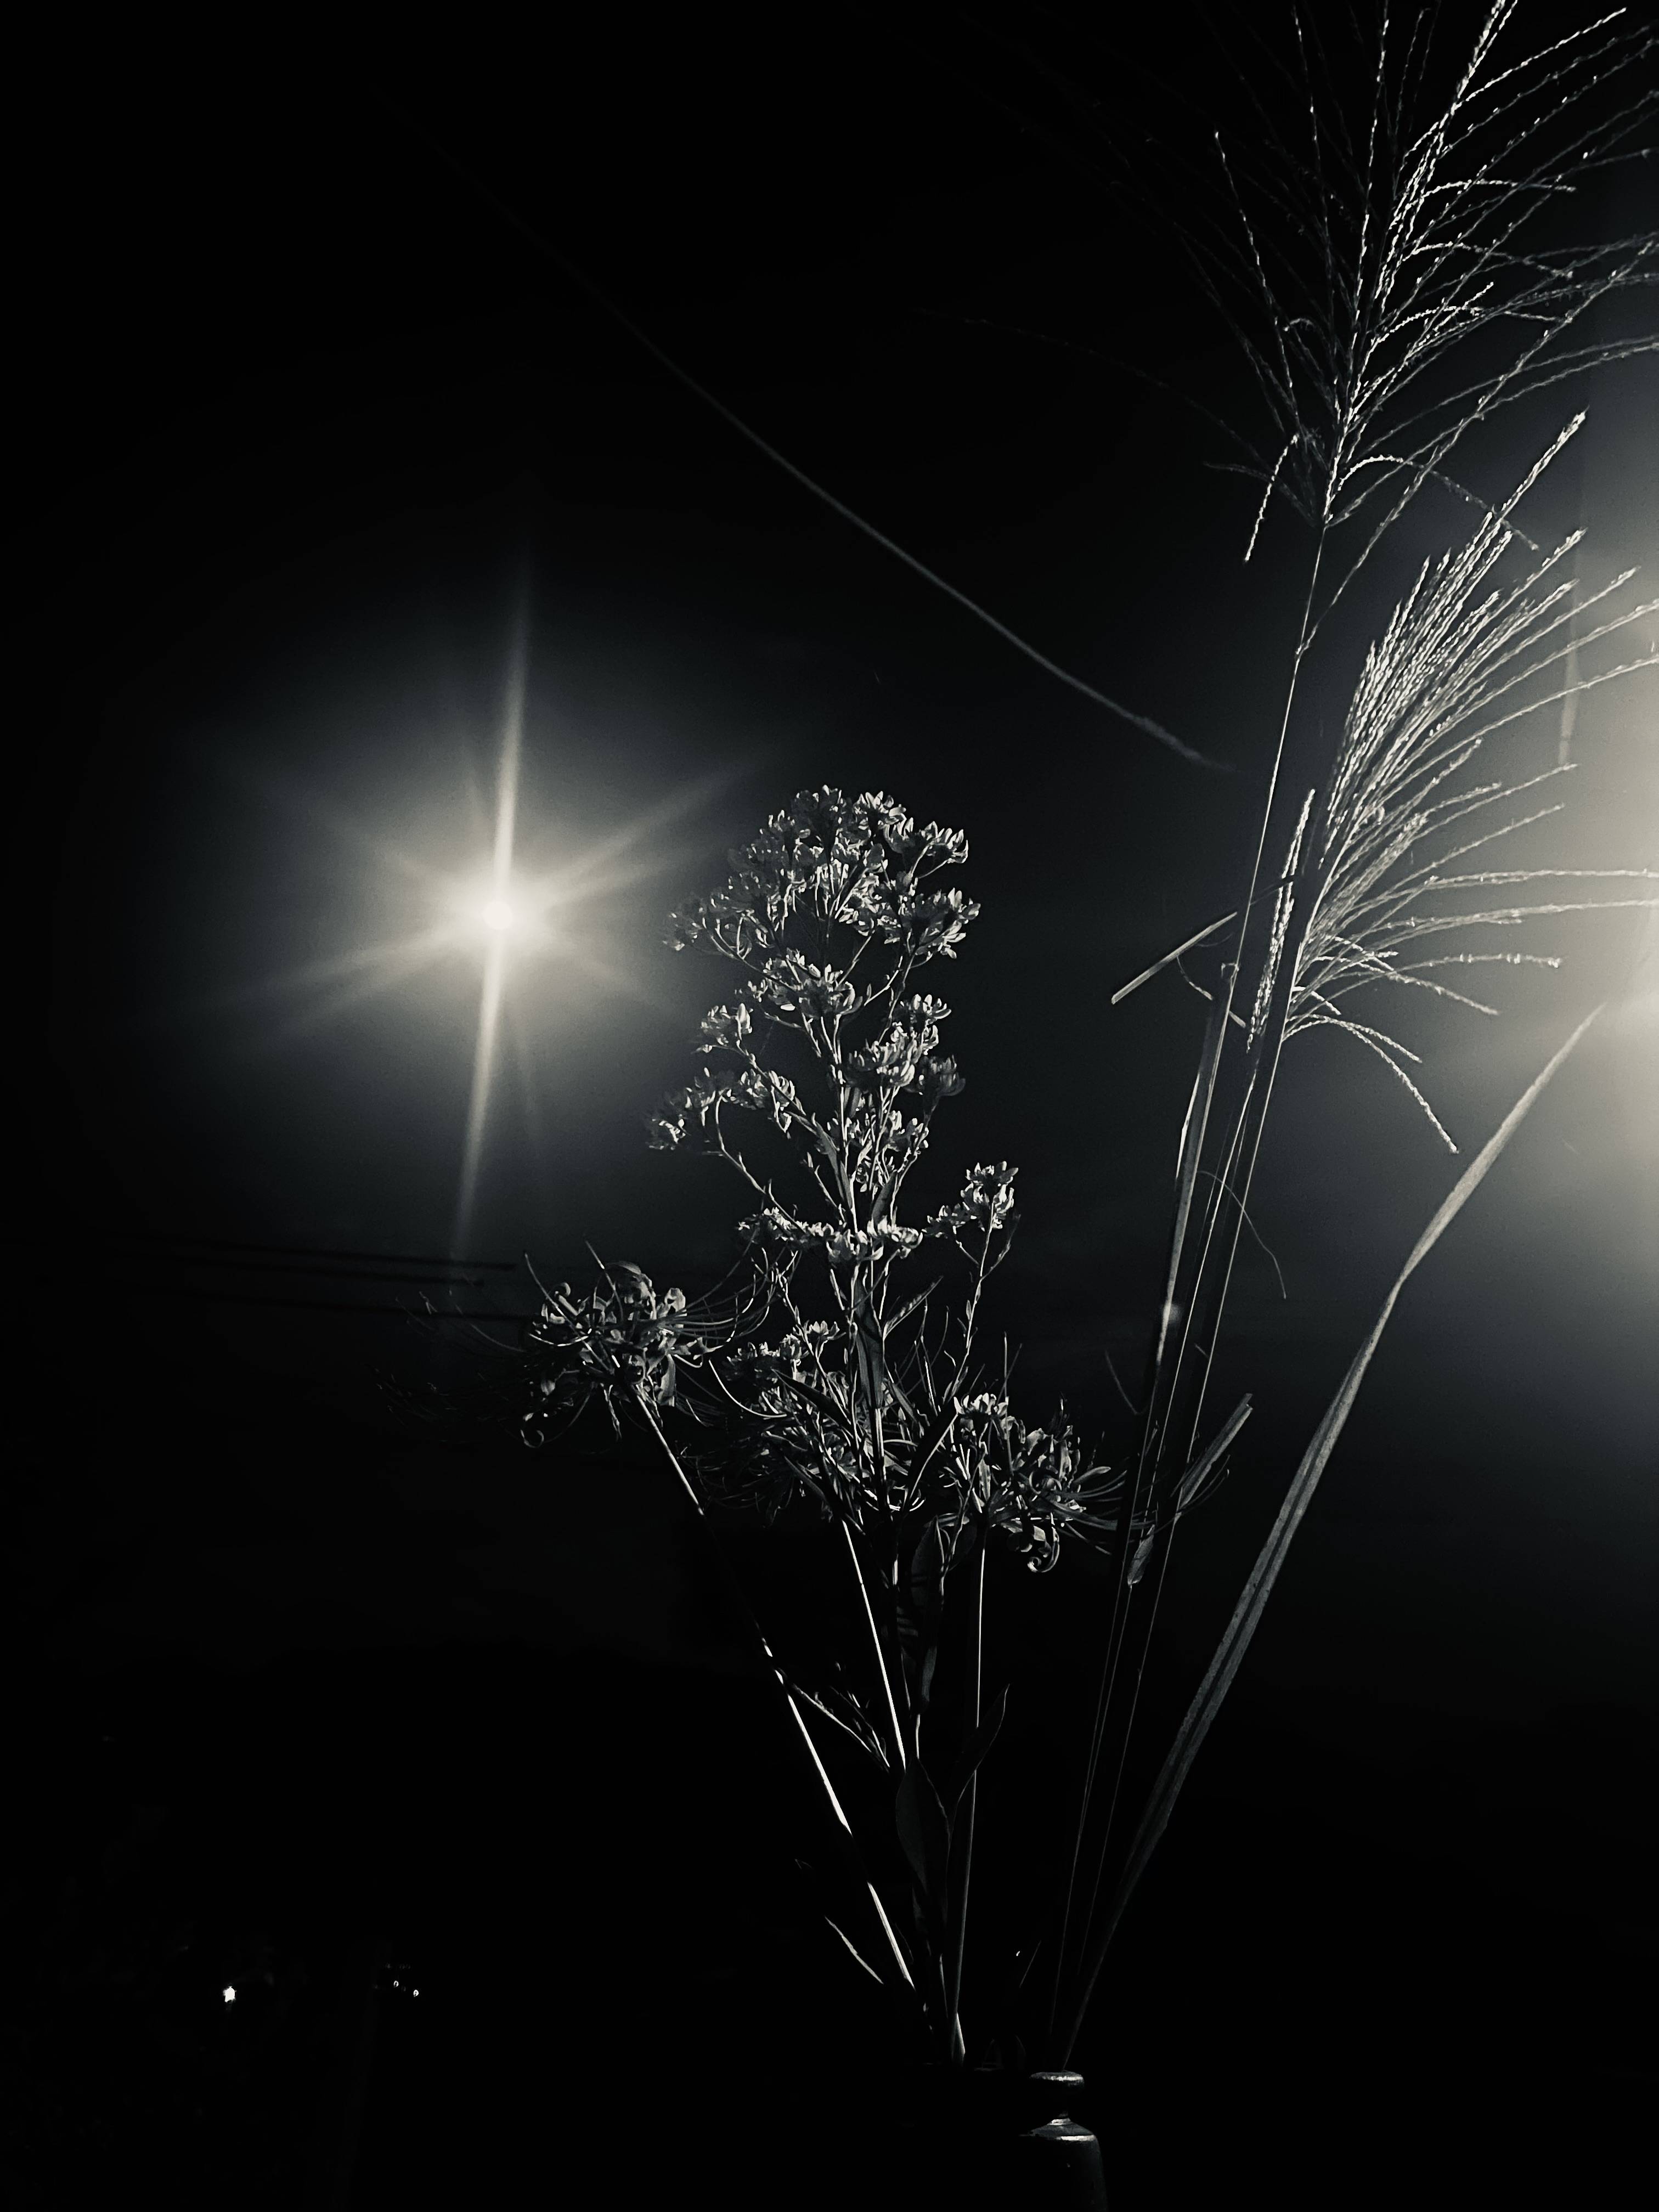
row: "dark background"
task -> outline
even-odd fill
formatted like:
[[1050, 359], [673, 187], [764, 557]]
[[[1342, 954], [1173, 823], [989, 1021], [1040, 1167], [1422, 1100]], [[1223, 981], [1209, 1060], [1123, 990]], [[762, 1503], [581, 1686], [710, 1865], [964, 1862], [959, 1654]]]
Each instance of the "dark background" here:
[[[965, 829], [983, 916], [935, 975], [968, 1084], [941, 1115], [929, 1174], [1019, 1164], [1014, 1257], [988, 1323], [1022, 1346], [1018, 1377], [1033, 1419], [1064, 1392], [1086, 1431], [1121, 1452], [1133, 1431], [1103, 1353], [1133, 1391], [1201, 1004], [1167, 975], [1115, 1009], [1110, 991], [1232, 900], [1260, 801], [1299, 553], [1288, 520], [1240, 560], [1254, 507], [1201, 421], [1133, 368], [1246, 416], [1250, 401], [1167, 243], [1097, 187], [1109, 164], [1051, 66], [1124, 133], [1147, 119], [1190, 147], [1229, 66], [1182, 18], [1143, 56], [1150, 76], [1079, 18], [862, 15], [758, 30], [613, 16], [532, 59], [481, 19], [442, 49], [171, 45], [23, 50], [10, 174], [15, 1098], [10, 1615], [21, 1808], [10, 1886], [13, 2162], [52, 2203], [68, 2172], [167, 2177], [239, 2202], [326, 2202], [356, 2144], [356, 2204], [553, 2187], [596, 2160], [642, 2200], [653, 2175], [803, 2200], [857, 2100], [875, 2027], [794, 1878], [813, 1814], [672, 1479], [600, 1427], [534, 1461], [482, 1437], [443, 1445], [394, 1424], [380, 1378], [454, 1381], [489, 1355], [460, 1322], [402, 1319], [424, 1292], [443, 1310], [522, 1312], [523, 1263], [580, 1279], [588, 1240], [659, 1280], [708, 1287], [732, 1258], [739, 1192], [711, 1166], [645, 1151], [642, 1116], [687, 1079], [721, 973], [660, 943], [671, 910], [799, 788], [832, 781]], [[1619, 2143], [1650, 2112], [1656, 1635], [1653, 938], [1640, 916], [1569, 916], [1539, 927], [1561, 970], [1507, 977], [1499, 1022], [1419, 1016], [1406, 1033], [1467, 1156], [1576, 1022], [1610, 1002], [1401, 1304], [1076, 2054], [1120, 2212], [1269, 2172], [1282, 2202], [1362, 2201], [1370, 2175], [1447, 2201], [1575, 2180], [1611, 2204]], [[1457, 1171], [1408, 1097], [1346, 1039], [1300, 1044], [1285, 1073], [1251, 1215], [1219, 1389], [1256, 1392], [1237, 1471], [1177, 1555], [1145, 1711], [1166, 1740], [1221, 1628], [1307, 1435], [1412, 1243]], [[515, 969], [464, 1250], [452, 1243], [478, 1006], [478, 960], [349, 965], [432, 921], [434, 886], [486, 860], [514, 624], [527, 609], [520, 849], [532, 866], [599, 855], [567, 958]], [[1089, 1676], [1090, 1563], [994, 1589], [988, 1668], [1014, 1675], [1002, 1812], [1061, 1778]], [[1651, 365], [1601, 372], [1589, 423], [1540, 491], [1533, 526], [1589, 528], [1585, 575], [1654, 555]], [[1653, 866], [1659, 800], [1650, 672], [1579, 705], [1571, 809], [1533, 849], [1559, 866]], [[1194, 768], [1045, 672], [830, 511], [678, 382], [485, 195], [499, 194], [702, 384], [842, 501], [1085, 682], [1158, 719], [1228, 771]], [[824, 1584], [812, 1542], [736, 1527], [739, 1571], [786, 1651], [823, 1632]], [[1022, 1897], [1044, 1877], [984, 1803], [986, 1952], [1020, 1934]], [[1504, 489], [1568, 405], [1513, 421], [1470, 461]], [[1651, 185], [1626, 180], [1596, 220], [1653, 222]], [[375, 2022], [360, 2127], [350, 2088], [366, 2018]], [[1510, 757], [1555, 758], [1559, 728], [1529, 729]]]

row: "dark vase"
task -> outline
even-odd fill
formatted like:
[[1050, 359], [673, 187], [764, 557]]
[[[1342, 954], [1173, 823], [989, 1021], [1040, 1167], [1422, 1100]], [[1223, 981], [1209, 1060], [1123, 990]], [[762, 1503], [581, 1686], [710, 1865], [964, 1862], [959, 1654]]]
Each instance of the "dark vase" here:
[[1069, 2116], [1084, 2090], [1083, 2076], [1074, 2071], [1047, 2070], [1022, 2075], [999, 2068], [954, 2068], [931, 2063], [900, 2076], [891, 2112], [890, 2172], [896, 2185], [891, 2202], [920, 2212], [956, 2212], [979, 2206], [998, 2212], [1106, 2212], [1107, 2200], [1100, 2144], [1092, 2132]]

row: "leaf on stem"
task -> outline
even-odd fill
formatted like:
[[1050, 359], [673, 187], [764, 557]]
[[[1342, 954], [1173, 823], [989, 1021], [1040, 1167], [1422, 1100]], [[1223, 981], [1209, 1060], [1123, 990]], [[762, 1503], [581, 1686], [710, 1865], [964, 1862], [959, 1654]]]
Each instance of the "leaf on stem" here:
[[814, 1905], [823, 1923], [840, 1940], [858, 1966], [884, 1990], [887, 1987], [881, 1976], [865, 1957], [832, 1915], [824, 1902], [827, 1887], [823, 1875], [810, 1863], [796, 1856], [794, 1863], [811, 1893]]
[[998, 1736], [1005, 1717], [1009, 1688], [1006, 1686], [992, 1703], [984, 1719], [973, 1731], [951, 1769], [943, 1794], [943, 1803], [948, 1816], [954, 1820], [964, 1792]]
[[1177, 1512], [1184, 1511], [1197, 1500], [1206, 1481], [1240, 1432], [1252, 1409], [1252, 1400], [1247, 1393], [1208, 1448], [1182, 1477], [1177, 1493]]
[[896, 1794], [895, 1814], [899, 1839], [924, 1900], [928, 1922], [942, 1945], [944, 1932], [944, 1905], [947, 1890], [951, 1825], [935, 1784], [918, 1759], [909, 1762]]
[[937, 1663], [943, 1608], [945, 1566], [937, 1520], [930, 1520], [911, 1559], [906, 1584], [907, 1605], [900, 1609], [898, 1634], [907, 1685], [918, 1717], [928, 1709]]

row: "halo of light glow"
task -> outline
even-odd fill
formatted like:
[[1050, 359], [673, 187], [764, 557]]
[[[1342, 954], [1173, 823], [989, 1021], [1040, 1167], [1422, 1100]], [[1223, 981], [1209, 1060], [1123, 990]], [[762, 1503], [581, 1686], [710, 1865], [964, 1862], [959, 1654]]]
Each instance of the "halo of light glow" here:
[[[245, 755], [214, 757], [217, 769], [266, 803], [301, 815], [370, 862], [377, 874], [401, 877], [418, 889], [427, 917], [402, 936], [346, 948], [179, 1006], [174, 1013], [235, 1005], [270, 1010], [248, 1049], [264, 1058], [338, 1024], [374, 1000], [410, 987], [459, 957], [481, 964], [481, 989], [471, 1083], [451, 1249], [466, 1249], [492, 1087], [498, 1027], [504, 1010], [507, 975], [550, 962], [617, 999], [637, 1000], [663, 1014], [672, 1006], [630, 966], [616, 963], [579, 922], [580, 912], [672, 870], [687, 854], [661, 843], [657, 832], [698, 811], [717, 792], [749, 773], [769, 748], [760, 748], [659, 794], [609, 833], [545, 871], [515, 867], [517, 807], [527, 655], [527, 604], [521, 601], [511, 649], [490, 852], [454, 873], [408, 850], [290, 777], [252, 768]], [[522, 1049], [527, 1127], [533, 1140], [538, 1111]]]

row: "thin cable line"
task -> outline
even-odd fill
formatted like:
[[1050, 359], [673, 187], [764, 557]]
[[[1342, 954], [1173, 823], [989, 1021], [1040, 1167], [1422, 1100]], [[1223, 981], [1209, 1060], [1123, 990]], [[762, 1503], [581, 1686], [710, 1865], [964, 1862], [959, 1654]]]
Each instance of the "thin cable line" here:
[[[107, 1231], [112, 1241], [130, 1244], [187, 1247], [198, 1251], [257, 1253], [279, 1257], [309, 1258], [505, 1272], [516, 1272], [519, 1262], [489, 1260], [453, 1259], [442, 1255], [362, 1252], [336, 1249], [275, 1246], [246, 1242], [197, 1237], [182, 1233], [170, 1234], [134, 1231]], [[16, 1240], [8, 1238], [0, 1241], [9, 1244]]]
[[537, 1316], [484, 1310], [443, 1310], [356, 1302], [327, 1302], [249, 1293], [219, 1292], [183, 1285], [150, 1286], [142, 1294], [158, 1298], [227, 1304], [246, 1304], [326, 1314], [360, 1315], [426, 1322], [485, 1321], [505, 1324], [524, 1323], [537, 1319]]
[[665, 368], [781, 469], [848, 521], [960, 605], [1041, 667], [1070, 687], [1146, 732], [1182, 758], [1222, 774], [1232, 773], [1231, 767], [1188, 745], [1154, 720], [1121, 704], [1054, 661], [810, 477], [674, 361], [573, 262], [550, 245], [535, 228], [376, 86], [373, 94], [401, 124], [428, 147], [509, 224], [625, 328]]

